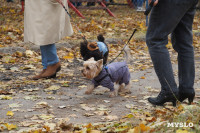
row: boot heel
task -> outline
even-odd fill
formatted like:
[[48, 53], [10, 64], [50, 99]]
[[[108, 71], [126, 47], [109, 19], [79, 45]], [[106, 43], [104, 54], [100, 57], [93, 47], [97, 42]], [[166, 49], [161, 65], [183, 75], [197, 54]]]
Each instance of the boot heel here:
[[180, 102], [182, 102], [186, 99], [188, 99], [188, 104], [191, 104], [193, 101], [195, 96], [195, 92], [193, 91], [194, 92], [186, 93], [180, 93], [179, 95], [180, 97], [179, 98]]
[[176, 100], [175, 100], [173, 101], [172, 102], [173, 106], [176, 107]]
[[56, 71], [57, 72], [59, 72], [61, 70], [61, 66], [57, 68]]
[[56, 72], [55, 74], [49, 77], [50, 78], [56, 78]]
[[192, 96], [188, 97], [189, 106], [190, 104], [191, 106], [192, 101], [193, 103], [194, 97], [195, 96]]
[[44, 77], [47, 79], [56, 78], [56, 72], [54, 75], [48, 77]]

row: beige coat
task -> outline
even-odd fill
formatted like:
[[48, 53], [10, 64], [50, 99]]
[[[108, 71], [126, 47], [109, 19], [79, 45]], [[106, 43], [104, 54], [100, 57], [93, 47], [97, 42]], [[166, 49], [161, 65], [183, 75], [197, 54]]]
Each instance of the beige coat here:
[[[54, 0], [25, 0], [25, 4], [24, 23], [24, 41], [27, 42], [31, 42], [37, 45], [45, 45], [54, 43], [58, 41], [62, 38], [66, 36], [69, 36], [73, 34], [73, 30], [71, 25], [69, 16], [67, 14], [61, 5]], [[67, 0], [62, 0], [67, 9], [68, 9]]]

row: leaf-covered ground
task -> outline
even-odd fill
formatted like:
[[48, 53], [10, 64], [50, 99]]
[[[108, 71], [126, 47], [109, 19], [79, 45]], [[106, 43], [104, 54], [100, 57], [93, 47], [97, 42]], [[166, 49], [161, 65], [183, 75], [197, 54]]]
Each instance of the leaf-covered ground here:
[[[131, 133], [146, 132], [175, 132], [179, 133], [196, 132], [200, 132], [200, 65], [200, 12], [198, 11], [195, 17], [193, 28], [194, 36], [195, 57], [196, 67], [196, 77], [195, 81], [196, 97], [194, 103], [189, 106], [186, 103], [178, 104], [176, 108], [172, 107], [171, 102], [164, 107], [155, 107], [149, 104], [147, 100], [148, 96], [156, 96], [161, 89], [154, 71], [152, 65], [145, 42], [145, 36], [146, 30], [145, 21], [145, 17], [142, 12], [137, 12], [133, 9], [126, 6], [109, 6], [109, 8], [117, 17], [110, 17], [104, 10], [80, 10], [86, 19], [81, 19], [71, 9], [72, 22], [75, 32], [73, 36], [65, 38], [58, 43], [58, 54], [62, 64], [62, 70], [58, 74], [57, 79], [42, 80], [34, 81], [28, 78], [37, 73], [42, 69], [39, 48], [30, 43], [23, 43], [23, 13], [20, 12], [20, 5], [18, 2], [12, 3], [7, 3], [3, 0], [0, 0], [0, 94], [0, 131], [5, 132], [31, 132], [35, 133], [42, 132], [86, 132], [90, 133], [109, 132], [127, 132]], [[79, 45], [82, 40], [80, 35], [76, 29], [76, 24], [89, 40], [96, 40], [96, 36], [100, 33], [104, 35], [110, 48], [110, 54], [109, 61], [117, 55], [129, 38], [135, 28], [138, 30], [131, 41], [129, 45], [131, 49], [132, 59], [129, 65], [131, 73], [132, 80], [131, 94], [121, 95], [114, 98], [108, 98], [108, 90], [101, 87], [95, 90], [93, 94], [88, 96], [84, 94], [88, 81], [81, 75], [80, 71], [83, 62], [80, 56], [79, 49]], [[177, 78], [177, 53], [173, 50], [169, 38], [169, 43], [167, 46], [171, 54], [175, 77]], [[192, 122], [194, 127], [166, 127], [169, 122], [183, 123], [187, 126]], [[124, 60], [120, 56], [118, 60]]]

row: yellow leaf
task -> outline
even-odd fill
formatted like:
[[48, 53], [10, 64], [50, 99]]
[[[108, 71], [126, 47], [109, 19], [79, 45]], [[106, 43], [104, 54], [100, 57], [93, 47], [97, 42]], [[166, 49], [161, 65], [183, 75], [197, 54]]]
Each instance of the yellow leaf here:
[[82, 85], [77, 87], [81, 88], [86, 88], [88, 86], [84, 85]]
[[50, 91], [53, 90], [59, 90], [61, 87], [57, 85], [53, 85], [48, 88], [44, 90]]
[[175, 133], [188, 133], [188, 131], [187, 130], [183, 130], [179, 129], [175, 131], [177, 132]]
[[132, 129], [133, 133], [140, 133], [141, 131], [142, 130], [138, 127], [134, 127], [136, 128]]
[[93, 20], [91, 20], [91, 25], [95, 25], [95, 21]]
[[143, 77], [142, 75], [141, 79], [145, 79], [144, 75]]
[[150, 127], [143, 125], [145, 124], [140, 124], [140, 126], [139, 126], [142, 132], [147, 131], [151, 128]]
[[73, 57], [71, 56], [64, 56], [63, 59], [73, 59]]
[[5, 123], [7, 124], [3, 124], [7, 127], [8, 130], [16, 129], [18, 127], [16, 125]]
[[181, 105], [179, 105], [178, 108], [179, 111], [181, 111], [185, 108]]
[[53, 118], [54, 118], [54, 116], [50, 114], [49, 115], [45, 114], [41, 114], [40, 116], [39, 114], [39, 118], [43, 120], [49, 120]]
[[14, 9], [10, 9], [11, 14], [12, 13], [15, 13], [15, 10]]
[[6, 115], [9, 116], [13, 116], [15, 114], [11, 111], [8, 111]]
[[131, 81], [133, 82], [138, 82], [140, 80], [136, 79], [134, 80]]
[[4, 95], [0, 95], [0, 100], [8, 100], [12, 99], [12, 97]]
[[134, 128], [134, 133], [138, 133], [147, 131], [151, 128], [150, 127], [143, 125], [145, 124], [140, 124], [139, 126]]
[[16, 56], [18, 57], [22, 57], [23, 55], [23, 53], [18, 51], [16, 51]]

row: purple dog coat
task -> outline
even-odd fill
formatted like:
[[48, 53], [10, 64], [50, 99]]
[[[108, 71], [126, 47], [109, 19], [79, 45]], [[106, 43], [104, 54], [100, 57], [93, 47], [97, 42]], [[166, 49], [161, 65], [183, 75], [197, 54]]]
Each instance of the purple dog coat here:
[[100, 72], [98, 76], [93, 79], [92, 82], [95, 86], [95, 88], [100, 85], [104, 87], [106, 87], [110, 89], [110, 91], [114, 91], [114, 82], [119, 82], [120, 86], [123, 83], [128, 84], [130, 80], [130, 73], [127, 65], [126, 62], [115, 62], [110, 64], [105, 67], [104, 66], [101, 72]]

